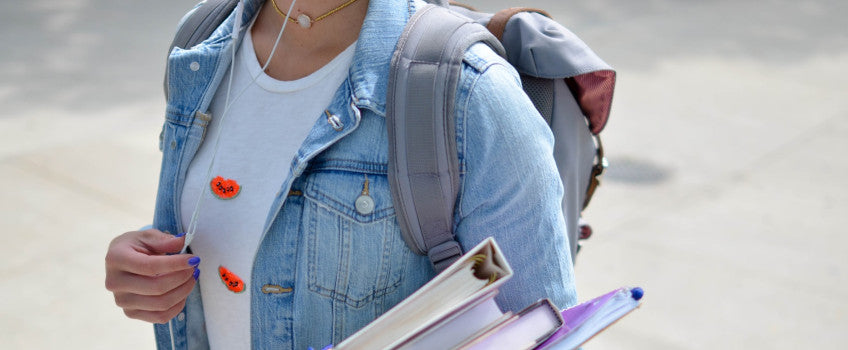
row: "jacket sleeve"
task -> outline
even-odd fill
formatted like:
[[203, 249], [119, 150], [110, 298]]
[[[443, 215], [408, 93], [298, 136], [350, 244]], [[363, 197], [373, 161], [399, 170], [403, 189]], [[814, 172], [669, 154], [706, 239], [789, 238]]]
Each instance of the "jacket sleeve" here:
[[515, 274], [501, 289], [498, 302], [506, 310], [517, 311], [541, 298], [550, 298], [560, 309], [576, 304], [573, 268], [561, 205], [563, 188], [553, 157], [553, 134], [522, 89], [517, 74], [512, 67], [496, 58], [493, 62], [464, 69], [457, 95], [457, 135], [462, 175], [456, 211], [455, 232], [464, 252], [488, 236], [496, 238]]

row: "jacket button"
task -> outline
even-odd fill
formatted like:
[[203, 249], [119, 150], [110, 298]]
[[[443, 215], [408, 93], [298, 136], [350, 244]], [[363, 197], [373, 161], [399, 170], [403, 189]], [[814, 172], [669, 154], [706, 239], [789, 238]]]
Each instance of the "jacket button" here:
[[184, 312], [182, 312], [177, 316], [177, 320], [180, 322], [184, 321], [186, 316]]
[[332, 126], [335, 131], [342, 131], [344, 127], [344, 124], [343, 124], [338, 116], [334, 114], [330, 114], [329, 110], [325, 110], [325, 114], [327, 118], [328, 123]]
[[197, 62], [195, 61], [190, 63], [189, 67], [191, 71], [195, 71], [195, 72], [199, 70], [200, 68], [200, 64]]
[[277, 285], [265, 284], [261, 289], [264, 294], [278, 294], [289, 293], [293, 291], [293, 289], [291, 288], [285, 288], [281, 286]]
[[362, 215], [368, 215], [374, 212], [375, 204], [373, 198], [368, 195], [360, 195], [355, 202], [355, 207], [358, 213]]

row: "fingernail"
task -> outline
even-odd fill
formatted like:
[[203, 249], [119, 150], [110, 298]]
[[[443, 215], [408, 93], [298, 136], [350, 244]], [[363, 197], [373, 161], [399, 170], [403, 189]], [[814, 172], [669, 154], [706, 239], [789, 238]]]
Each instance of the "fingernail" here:
[[194, 271], [192, 277], [193, 277], [196, 282], [198, 280], [200, 271], [199, 270], [196, 266], [194, 269]]
[[184, 232], [179, 234], [174, 236], [174, 238], [180, 238], [186, 235], [186, 233]]
[[188, 260], [188, 264], [195, 267], [198, 266], [201, 260], [199, 257], [195, 256], [196, 257], [193, 257]]

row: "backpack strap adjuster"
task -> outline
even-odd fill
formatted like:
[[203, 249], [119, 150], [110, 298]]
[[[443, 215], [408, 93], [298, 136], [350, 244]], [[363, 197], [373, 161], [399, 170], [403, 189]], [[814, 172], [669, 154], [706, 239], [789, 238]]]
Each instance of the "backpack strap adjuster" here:
[[428, 249], [428, 256], [433, 265], [435, 271], [438, 273], [442, 271], [462, 256], [462, 250], [459, 244], [456, 240], [450, 240]]

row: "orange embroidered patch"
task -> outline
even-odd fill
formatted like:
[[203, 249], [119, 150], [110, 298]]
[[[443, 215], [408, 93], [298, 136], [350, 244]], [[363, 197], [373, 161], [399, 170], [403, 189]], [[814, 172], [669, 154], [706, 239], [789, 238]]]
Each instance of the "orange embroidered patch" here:
[[244, 283], [241, 278], [236, 275], [223, 266], [219, 266], [218, 271], [222, 281], [229, 290], [235, 293], [239, 293], [243, 291], [245, 287]]
[[240, 192], [241, 187], [235, 180], [229, 179], [225, 179], [221, 176], [217, 176], [210, 182], [210, 186], [212, 191], [218, 198], [223, 199], [231, 199], [237, 196]]

